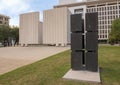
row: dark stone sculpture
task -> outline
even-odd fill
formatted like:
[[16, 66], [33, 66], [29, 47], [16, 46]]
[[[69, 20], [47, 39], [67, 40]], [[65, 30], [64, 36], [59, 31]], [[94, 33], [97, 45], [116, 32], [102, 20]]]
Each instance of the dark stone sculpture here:
[[71, 56], [71, 68], [74, 70], [86, 70], [96, 72], [98, 71], [98, 13], [86, 13], [85, 18], [86, 31], [85, 32], [84, 24], [84, 20], [82, 18], [82, 14], [77, 14], [71, 15], [71, 33], [72, 31], [71, 36], [71, 51], [72, 49]]

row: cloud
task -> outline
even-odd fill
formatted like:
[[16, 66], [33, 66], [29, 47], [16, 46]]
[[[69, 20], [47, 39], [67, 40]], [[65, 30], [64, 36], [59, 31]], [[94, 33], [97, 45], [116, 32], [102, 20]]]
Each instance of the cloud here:
[[11, 25], [15, 25], [14, 24], [18, 25], [19, 23], [19, 19], [18, 21], [19, 15], [20, 14], [24, 12], [29, 11], [30, 11], [30, 6], [29, 1], [31, 0], [1, 0], [0, 3], [0, 13], [7, 15], [11, 17], [10, 22]]
[[0, 11], [8, 11], [10, 13], [18, 13], [23, 11], [27, 11], [25, 10], [29, 9], [30, 5], [28, 4], [28, 0], [1, 0], [0, 5]]

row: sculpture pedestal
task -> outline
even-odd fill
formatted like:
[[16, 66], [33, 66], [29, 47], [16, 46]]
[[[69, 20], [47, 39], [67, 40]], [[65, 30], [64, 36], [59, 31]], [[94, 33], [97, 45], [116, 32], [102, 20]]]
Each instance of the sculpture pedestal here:
[[63, 78], [66, 79], [75, 80], [84, 81], [93, 82], [100, 83], [101, 82], [100, 77], [100, 72], [99, 71], [97, 72], [83, 71], [75, 71], [71, 69], [71, 70], [68, 71]]

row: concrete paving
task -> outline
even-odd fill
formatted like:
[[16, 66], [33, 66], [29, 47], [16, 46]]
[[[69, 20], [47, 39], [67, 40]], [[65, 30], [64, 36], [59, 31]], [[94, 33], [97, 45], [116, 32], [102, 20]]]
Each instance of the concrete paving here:
[[99, 71], [97, 72], [83, 71], [75, 71], [71, 69], [72, 70], [70, 70], [65, 74], [63, 78], [66, 79], [75, 80], [84, 81], [87, 82], [85, 81], [90, 82], [100, 83], [101, 82], [100, 77], [100, 72]]
[[46, 58], [50, 56], [61, 52], [67, 50], [71, 48], [69, 47], [61, 47], [45, 46], [41, 46], [39, 47], [12, 47], [0, 48], [0, 75], [8, 72], [18, 68], [25, 65], [30, 64], [39, 60]]

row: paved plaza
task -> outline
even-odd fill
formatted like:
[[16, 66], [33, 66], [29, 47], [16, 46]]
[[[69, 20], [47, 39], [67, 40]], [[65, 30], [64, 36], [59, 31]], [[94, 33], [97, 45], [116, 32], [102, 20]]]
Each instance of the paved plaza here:
[[45, 46], [41, 46], [39, 47], [12, 47], [0, 48], [0, 75], [8, 72], [18, 68], [22, 66], [30, 64], [40, 60], [46, 58], [50, 56], [61, 52], [67, 50], [71, 48], [69, 47], [61, 47]]

